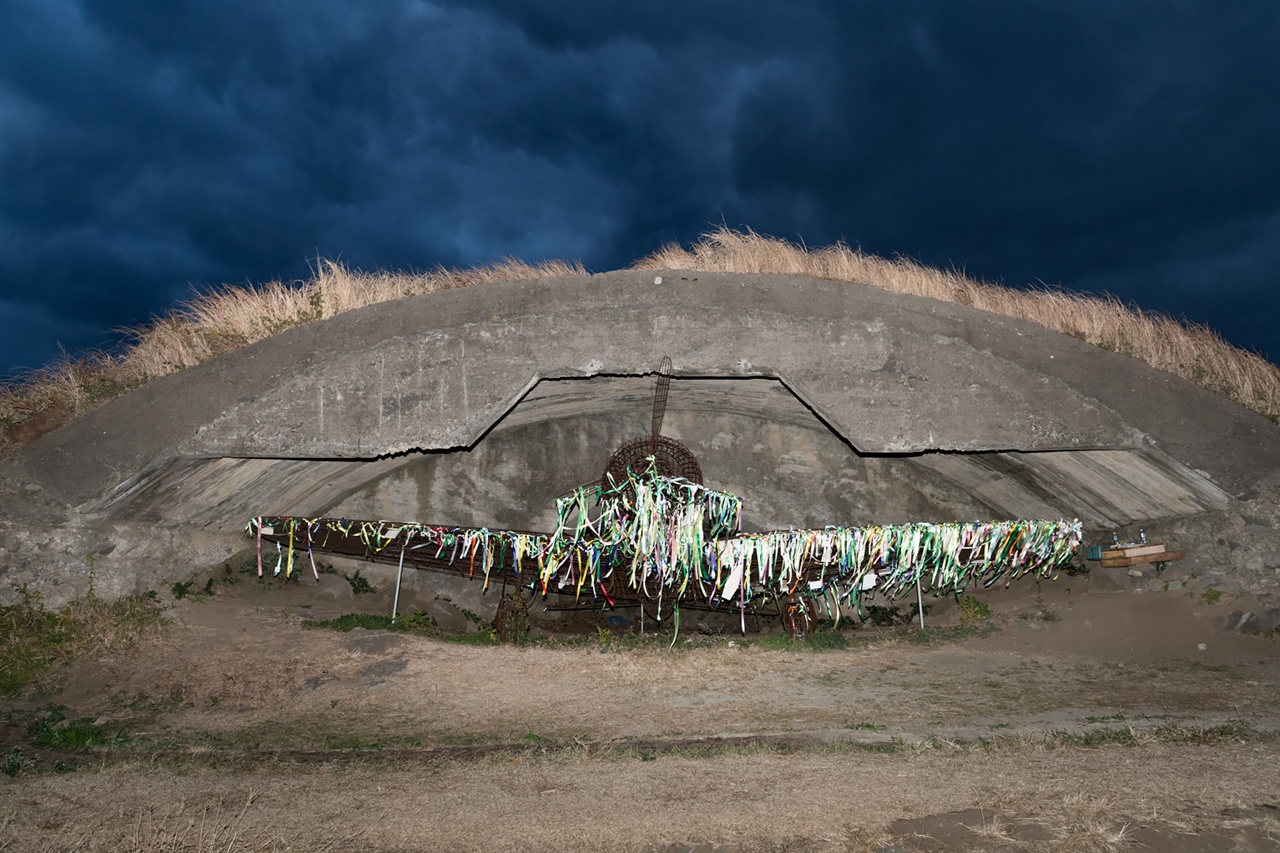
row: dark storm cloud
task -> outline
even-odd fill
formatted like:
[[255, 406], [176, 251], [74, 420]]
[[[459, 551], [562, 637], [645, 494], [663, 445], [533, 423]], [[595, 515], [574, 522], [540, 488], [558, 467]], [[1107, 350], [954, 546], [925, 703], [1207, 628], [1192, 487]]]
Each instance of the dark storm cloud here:
[[720, 221], [818, 245], [842, 238], [882, 255], [904, 254], [1018, 286], [1036, 280], [1116, 293], [1150, 307], [1213, 323], [1235, 342], [1280, 354], [1275, 303], [1280, 237], [1280, 109], [1280, 16], [1271, 4], [596, 2], [10, 2], [0, 4], [0, 128], [0, 372], [49, 359], [58, 340], [73, 348], [99, 343], [108, 329], [143, 321], [195, 286], [303, 276], [316, 256], [391, 268], [479, 264], [505, 256], [578, 258], [594, 269], [615, 269], [671, 240], [689, 241]]

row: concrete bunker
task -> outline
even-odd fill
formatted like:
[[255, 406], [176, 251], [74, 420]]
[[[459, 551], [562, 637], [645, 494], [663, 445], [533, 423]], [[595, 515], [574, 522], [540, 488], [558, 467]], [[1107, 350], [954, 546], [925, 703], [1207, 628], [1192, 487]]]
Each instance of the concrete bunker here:
[[[753, 528], [1007, 517], [1078, 517], [1095, 541], [1124, 525], [1235, 512], [1280, 485], [1280, 434], [1266, 419], [1144, 365], [1027, 323], [967, 308], [858, 286], [784, 276], [624, 273], [479, 286], [377, 305], [291, 331], [146, 386], [65, 427], [0, 464], [1, 565], [10, 583], [32, 582], [55, 604], [85, 589], [86, 555], [94, 553], [99, 594], [128, 594], [156, 585], [156, 576], [211, 565], [244, 547], [244, 521], [259, 513], [417, 516], [407, 520], [539, 527], [556, 493], [595, 478], [618, 441], [647, 431], [654, 363], [666, 352], [676, 365], [665, 431], [691, 446], [714, 485], [740, 493]], [[1277, 583], [1263, 543], [1249, 582]]]

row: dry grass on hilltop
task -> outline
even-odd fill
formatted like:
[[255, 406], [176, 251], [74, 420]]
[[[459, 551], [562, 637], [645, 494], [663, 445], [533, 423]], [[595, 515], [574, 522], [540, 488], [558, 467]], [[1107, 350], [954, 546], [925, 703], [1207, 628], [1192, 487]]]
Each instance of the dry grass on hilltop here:
[[[325, 260], [310, 280], [286, 284], [278, 281], [259, 286], [226, 286], [197, 296], [146, 326], [133, 330], [120, 355], [101, 353], [61, 360], [0, 387], [0, 453], [31, 441], [132, 388], [291, 328], [368, 305], [435, 291], [486, 283], [586, 273], [580, 264], [553, 261], [532, 265], [509, 259], [498, 264], [463, 270], [436, 270], [428, 273], [362, 272]], [[1024, 291], [978, 281], [957, 272], [938, 270], [901, 258], [890, 260], [865, 254], [842, 243], [815, 250], [749, 231], [721, 228], [709, 233], [689, 249], [670, 245], [635, 263], [636, 269], [672, 269], [796, 275], [873, 285], [887, 290], [948, 301], [1030, 321], [1110, 350], [1135, 357], [1280, 422], [1280, 368], [1258, 355], [1229, 345], [1214, 330], [1129, 306], [1113, 297], [1102, 299], [1045, 287]]]

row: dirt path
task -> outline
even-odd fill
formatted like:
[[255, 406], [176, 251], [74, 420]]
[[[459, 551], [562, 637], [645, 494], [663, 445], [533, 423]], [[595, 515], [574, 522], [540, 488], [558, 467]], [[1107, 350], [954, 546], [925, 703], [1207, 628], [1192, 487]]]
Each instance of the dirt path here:
[[299, 620], [350, 609], [351, 602], [326, 604], [311, 591], [271, 591], [254, 585], [206, 600], [173, 604], [173, 623], [127, 657], [77, 667], [62, 693], [10, 708], [4, 749], [22, 748], [23, 724], [52, 699], [71, 717], [125, 730], [129, 738], [89, 754], [75, 773], [26, 772], [0, 783], [0, 845], [9, 849], [266, 850], [801, 850], [1052, 849], [1277, 850], [1280, 841], [1280, 639], [1214, 632], [1215, 611], [1193, 596], [1070, 594], [1061, 586], [999, 598], [992, 631], [920, 644], [907, 635], [883, 636], [823, 652], [774, 650], [730, 634], [666, 648], [620, 648], [621, 642], [526, 648], [470, 646], [378, 631], [303, 631]]

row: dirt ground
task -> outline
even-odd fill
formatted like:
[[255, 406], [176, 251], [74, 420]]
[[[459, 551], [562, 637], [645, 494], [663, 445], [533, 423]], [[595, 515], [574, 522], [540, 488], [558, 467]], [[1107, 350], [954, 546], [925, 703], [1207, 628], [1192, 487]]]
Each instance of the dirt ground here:
[[[352, 597], [339, 574], [287, 587], [241, 583], [167, 605], [169, 621], [155, 636], [123, 656], [73, 667], [57, 694], [8, 703], [0, 736], [0, 751], [30, 757], [32, 767], [0, 781], [0, 848], [16, 850], [522, 850], [753, 851], [1081, 850], [1280, 851], [1280, 637], [1221, 632], [1223, 617], [1258, 601], [1208, 600], [1195, 588], [1166, 592], [1094, 593], [1085, 578], [1020, 583], [984, 598], [993, 616], [959, 625], [960, 612], [930, 613], [930, 631], [858, 628], [844, 649], [787, 648], [754, 635], [699, 633], [692, 618], [672, 649], [593, 629], [582, 638], [522, 647], [472, 645], [375, 630], [305, 631], [300, 622], [355, 611], [386, 612], [387, 592]], [[87, 752], [39, 750], [23, 739], [52, 702], [64, 716], [119, 736]]]

